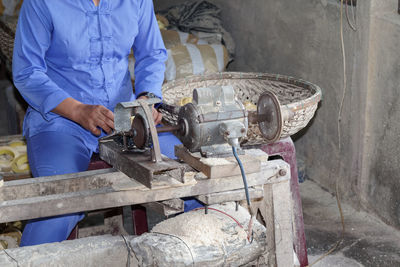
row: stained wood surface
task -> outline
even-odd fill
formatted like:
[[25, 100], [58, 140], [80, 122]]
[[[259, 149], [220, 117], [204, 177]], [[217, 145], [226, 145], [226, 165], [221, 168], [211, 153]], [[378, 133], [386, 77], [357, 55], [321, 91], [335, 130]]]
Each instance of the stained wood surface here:
[[[129, 205], [146, 203], [184, 197], [234, 190], [244, 188], [241, 175], [222, 178], [210, 179], [194, 179], [194, 175], [188, 175], [186, 183], [179, 182], [167, 175], [156, 176], [154, 186], [150, 189], [120, 172], [111, 169], [84, 172], [73, 174], [35, 178], [6, 182], [0, 189], [0, 222], [6, 222], [51, 216], [83, 211], [87, 211]], [[261, 185], [287, 179], [279, 176], [279, 169], [288, 168], [286, 163], [280, 160], [276, 160], [263, 165], [259, 173], [248, 174], [248, 182], [249, 186]]]
[[[187, 150], [183, 145], [179, 146], [175, 146], [175, 155], [181, 160], [185, 162], [195, 169], [204, 173], [207, 177], [212, 178], [216, 178], [227, 177], [235, 175], [240, 175], [241, 173], [239, 166], [236, 160], [233, 156], [226, 158], [204, 158], [198, 153], [192, 153]], [[260, 171], [261, 164], [259, 159], [253, 156], [249, 155], [240, 155], [239, 157], [244, 167], [246, 174], [251, 173], [256, 173]]]

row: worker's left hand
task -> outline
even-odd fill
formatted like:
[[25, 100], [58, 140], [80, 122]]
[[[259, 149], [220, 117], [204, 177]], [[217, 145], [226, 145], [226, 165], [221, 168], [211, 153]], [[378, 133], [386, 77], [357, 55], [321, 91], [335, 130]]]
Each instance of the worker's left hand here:
[[[158, 111], [158, 110], [154, 108], [154, 105], [152, 105], [152, 113], [155, 125], [159, 125], [157, 124], [161, 123], [162, 118], [162, 114], [159, 112]], [[141, 96], [137, 99], [143, 99], [147, 100], [149, 98], [146, 96]]]

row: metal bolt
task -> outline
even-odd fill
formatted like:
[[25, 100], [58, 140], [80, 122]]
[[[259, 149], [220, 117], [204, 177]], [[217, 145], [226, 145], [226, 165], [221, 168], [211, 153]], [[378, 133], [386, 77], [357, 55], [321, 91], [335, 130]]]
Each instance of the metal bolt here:
[[281, 176], [285, 176], [287, 173], [288, 172], [284, 169], [280, 169], [279, 171], [279, 175]]
[[205, 214], [208, 214], [208, 205], [205, 205]]
[[223, 103], [219, 100], [217, 100], [216, 103], [217, 106], [221, 106], [222, 104]]
[[236, 204], [235, 211], [238, 211], [239, 207], [239, 201], [235, 201]]
[[241, 130], [241, 133], [245, 133], [246, 131], [246, 129], [245, 128], [241, 128], [240, 132]]

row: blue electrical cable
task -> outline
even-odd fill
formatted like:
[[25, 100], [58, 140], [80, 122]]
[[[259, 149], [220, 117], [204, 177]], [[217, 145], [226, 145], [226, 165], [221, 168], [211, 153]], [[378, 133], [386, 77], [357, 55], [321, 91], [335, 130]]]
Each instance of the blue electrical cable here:
[[243, 165], [237, 154], [237, 152], [236, 147], [232, 146], [232, 148], [233, 154], [237, 161], [240, 168], [244, 185], [245, 192], [246, 196], [247, 203], [250, 210], [251, 203], [250, 205], [250, 200], [248, 188], [246, 176], [244, 170]]

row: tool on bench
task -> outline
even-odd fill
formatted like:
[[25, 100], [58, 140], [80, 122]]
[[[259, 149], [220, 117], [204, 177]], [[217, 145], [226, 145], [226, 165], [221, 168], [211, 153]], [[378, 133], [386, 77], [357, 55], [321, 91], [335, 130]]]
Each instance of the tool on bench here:
[[[200, 152], [203, 157], [222, 157], [230, 155], [231, 146], [237, 147], [239, 155], [241, 151], [238, 140], [246, 135], [248, 123], [254, 124], [258, 123], [259, 129], [265, 138], [273, 139], [281, 132], [283, 120], [278, 99], [273, 93], [267, 91], [261, 95], [257, 104], [257, 111], [246, 111], [242, 103], [235, 98], [233, 86], [214, 86], [206, 88], [198, 88], [193, 91], [193, 102], [187, 104], [180, 108], [163, 103], [157, 98], [151, 98], [147, 100], [138, 100], [131, 102], [123, 102], [118, 104], [115, 109], [115, 134], [110, 137], [121, 136], [121, 151], [142, 152], [147, 149], [153, 150], [151, 161], [157, 162], [161, 161], [158, 139], [156, 133], [165, 132], [173, 132], [191, 152]], [[159, 104], [159, 109], [170, 111], [178, 114], [178, 124], [154, 127], [150, 105]]]
[[[115, 122], [115, 133], [111, 136], [102, 139], [100, 146], [100, 155], [104, 160], [129, 176], [141, 182], [151, 188], [153, 177], [164, 173], [171, 175], [179, 181], [183, 181], [184, 171], [180, 164], [161, 155], [157, 133], [164, 132], [173, 132], [191, 153], [200, 152], [201, 156], [216, 158], [232, 156], [232, 146], [234, 154], [244, 154], [240, 146], [240, 138], [245, 138], [249, 123], [258, 124], [261, 132], [266, 138], [273, 139], [281, 133], [283, 121], [278, 100], [273, 93], [265, 92], [259, 99], [256, 111], [247, 111], [242, 103], [235, 98], [235, 92], [233, 86], [227, 86], [215, 86], [204, 88], [198, 88], [193, 91], [193, 101], [179, 108], [162, 103], [159, 98], [142, 99], [131, 102], [119, 103], [114, 110]], [[155, 127], [150, 106], [160, 103], [158, 109], [172, 111], [178, 115], [177, 124]], [[140, 170], [133, 171], [139, 164]]]
[[[109, 163], [129, 176], [134, 178], [151, 188], [155, 175], [166, 172], [183, 182], [184, 170], [178, 165], [169, 160], [168, 164], [162, 159], [157, 132], [173, 132], [191, 153], [200, 152], [201, 156], [216, 158], [234, 156], [239, 166], [243, 180], [247, 203], [251, 217], [248, 228], [249, 241], [252, 233], [252, 223], [254, 215], [252, 210], [244, 167], [238, 155], [243, 154], [239, 139], [246, 136], [249, 123], [258, 123], [261, 133], [267, 138], [272, 140], [281, 134], [283, 122], [278, 100], [273, 93], [267, 92], [260, 96], [257, 106], [257, 112], [248, 112], [245, 108], [243, 103], [236, 99], [234, 88], [229, 86], [215, 86], [204, 88], [198, 88], [193, 91], [193, 101], [179, 108], [161, 103], [159, 108], [178, 114], [178, 120], [176, 125], [155, 127], [152, 115], [151, 105], [160, 103], [161, 99], [153, 98], [146, 100], [141, 99], [131, 102], [119, 103], [114, 110], [115, 122], [115, 134], [107, 139], [119, 142], [119, 147], [114, 146], [110, 148], [110, 144], [107, 142], [100, 145], [100, 156]], [[147, 176], [133, 170], [136, 164], [147, 170]], [[143, 161], [143, 154], [151, 150], [151, 160]]]

